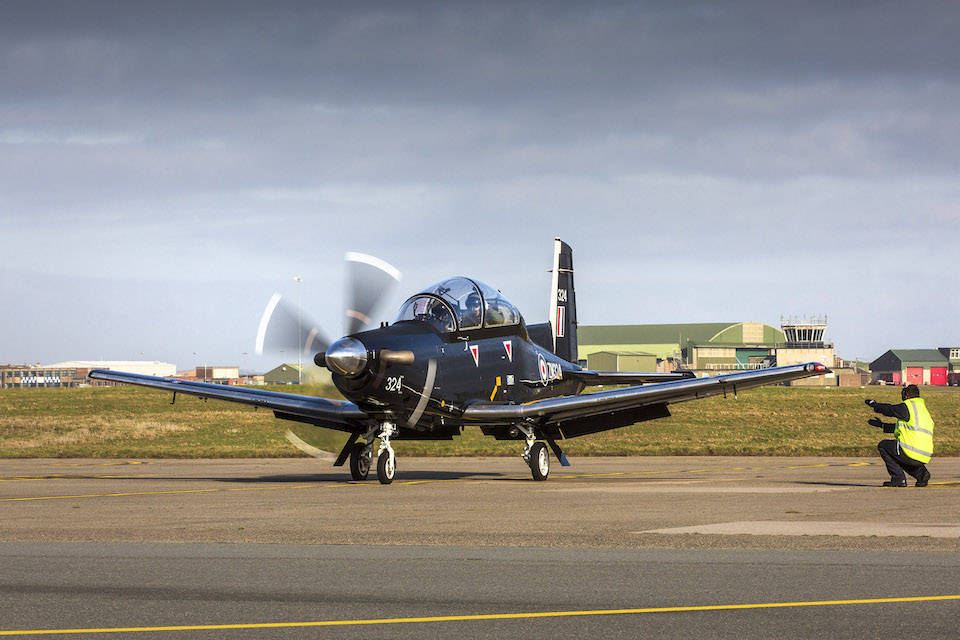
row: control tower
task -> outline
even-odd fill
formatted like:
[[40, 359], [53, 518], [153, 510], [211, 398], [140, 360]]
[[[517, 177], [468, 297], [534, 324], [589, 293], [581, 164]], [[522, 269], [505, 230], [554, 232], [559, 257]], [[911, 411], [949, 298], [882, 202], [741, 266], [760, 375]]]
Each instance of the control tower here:
[[[828, 318], [824, 315], [809, 318], [785, 317], [781, 316], [781, 327], [787, 342], [776, 349], [776, 364], [782, 366], [812, 362], [819, 362], [830, 368], [835, 367], [834, 345], [823, 340]], [[834, 374], [830, 373], [825, 376], [813, 378], [802, 382], [794, 381], [791, 386], [834, 386], [836, 382]]]
[[785, 318], [781, 315], [781, 328], [786, 338], [788, 348], [824, 348], [823, 335], [827, 326], [827, 315], [808, 318], [789, 317]]

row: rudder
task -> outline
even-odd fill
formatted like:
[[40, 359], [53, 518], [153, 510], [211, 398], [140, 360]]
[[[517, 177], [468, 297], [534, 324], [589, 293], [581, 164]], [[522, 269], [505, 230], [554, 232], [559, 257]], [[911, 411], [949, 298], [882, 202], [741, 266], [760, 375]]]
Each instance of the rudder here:
[[550, 322], [554, 354], [576, 364], [578, 356], [576, 306], [574, 284], [574, 273], [571, 247], [556, 237], [553, 266]]

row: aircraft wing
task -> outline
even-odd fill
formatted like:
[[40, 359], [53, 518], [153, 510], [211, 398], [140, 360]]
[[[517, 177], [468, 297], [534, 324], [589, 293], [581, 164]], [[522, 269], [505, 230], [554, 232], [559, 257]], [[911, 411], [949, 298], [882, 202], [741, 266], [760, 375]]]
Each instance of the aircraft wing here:
[[[546, 425], [602, 415], [614, 424], [618, 413], [626, 417], [635, 416], [639, 419], [646, 419], [644, 410], [652, 412], [656, 406], [665, 411], [667, 404], [699, 399], [719, 394], [734, 393], [746, 389], [830, 373], [830, 369], [819, 363], [810, 363], [730, 373], [700, 378], [692, 378], [583, 394], [544, 399], [519, 405], [487, 402], [475, 402], [466, 407], [462, 419], [484, 423], [509, 423], [532, 421]], [[657, 415], [650, 413], [650, 417], [664, 417], [668, 412]]]
[[344, 431], [353, 431], [359, 426], [369, 421], [369, 416], [352, 403], [346, 401], [242, 387], [222, 385], [172, 378], [159, 377], [100, 369], [94, 369], [87, 374], [89, 378], [141, 386], [194, 396], [250, 405], [274, 411], [276, 417], [296, 420]]

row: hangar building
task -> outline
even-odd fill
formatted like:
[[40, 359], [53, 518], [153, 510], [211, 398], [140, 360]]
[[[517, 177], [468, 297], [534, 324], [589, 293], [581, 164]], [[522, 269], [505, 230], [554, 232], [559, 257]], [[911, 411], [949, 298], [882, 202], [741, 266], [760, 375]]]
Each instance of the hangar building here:
[[958, 375], [960, 371], [960, 348], [943, 347], [936, 349], [899, 349], [889, 350], [871, 363], [870, 367], [874, 381], [897, 385], [915, 384], [920, 385], [936, 385], [959, 384]]
[[[711, 375], [722, 371], [754, 369], [818, 361], [829, 367], [835, 367], [834, 345], [822, 341], [826, 324], [825, 319], [809, 320], [782, 319], [782, 330], [766, 324], [755, 322], [680, 324], [578, 326], [579, 359], [591, 370], [655, 370], [648, 366], [656, 362], [656, 371], [670, 371], [677, 368], [691, 369], [703, 375]], [[647, 364], [641, 368], [630, 365]], [[837, 384], [835, 379], [827, 384]]]
[[90, 369], [109, 369], [149, 375], [166, 376], [175, 374], [175, 365], [156, 361], [69, 361], [46, 365], [0, 365], [0, 388], [51, 388], [89, 386], [114, 386], [114, 382], [89, 380], [85, 377]]
[[760, 323], [700, 323], [688, 324], [578, 326], [579, 359], [587, 359], [588, 368], [596, 368], [591, 363], [591, 355], [603, 352], [619, 352], [652, 354], [661, 362], [672, 362], [678, 366], [685, 365], [696, 370], [727, 370], [760, 368], [764, 359], [768, 358], [777, 345], [786, 343], [785, 335], [774, 327]]

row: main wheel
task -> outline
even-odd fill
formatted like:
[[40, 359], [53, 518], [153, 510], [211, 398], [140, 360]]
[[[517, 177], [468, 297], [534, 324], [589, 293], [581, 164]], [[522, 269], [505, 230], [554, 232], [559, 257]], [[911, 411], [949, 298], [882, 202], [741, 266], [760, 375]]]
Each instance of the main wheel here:
[[541, 442], [535, 442], [530, 452], [529, 462], [534, 481], [542, 481], [547, 479], [549, 472], [550, 461], [548, 451], [546, 445]]
[[356, 442], [351, 450], [350, 457], [350, 469], [352, 478], [357, 481], [366, 480], [368, 476], [371, 464], [372, 452], [366, 450], [366, 446], [362, 443]]
[[383, 451], [378, 457], [377, 473], [378, 479], [381, 484], [389, 484], [393, 481], [396, 469], [394, 461], [391, 458], [390, 451]]

